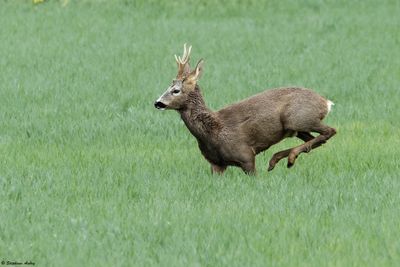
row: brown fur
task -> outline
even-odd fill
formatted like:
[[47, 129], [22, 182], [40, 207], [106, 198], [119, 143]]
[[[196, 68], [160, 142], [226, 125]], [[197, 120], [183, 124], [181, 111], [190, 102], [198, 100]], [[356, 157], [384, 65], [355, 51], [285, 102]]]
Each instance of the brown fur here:
[[[237, 166], [242, 168], [245, 173], [255, 174], [255, 156], [287, 137], [297, 136], [306, 143], [294, 148], [281, 151], [274, 154], [270, 161], [268, 170], [272, 170], [280, 159], [288, 157], [288, 167], [292, 166], [300, 153], [307, 152], [323, 144], [336, 133], [335, 129], [325, 125], [321, 122], [328, 112], [327, 100], [309, 89], [299, 88], [283, 88], [268, 90], [233, 104], [215, 112], [209, 110], [206, 106], [197, 82], [202, 70], [202, 61], [200, 61], [193, 72], [186, 73], [184, 77], [179, 77], [179, 86], [174, 83], [155, 104], [157, 108], [168, 108], [177, 110], [188, 129], [196, 138], [203, 156], [211, 163], [212, 173], [222, 174], [227, 166]], [[176, 96], [171, 92], [180, 87], [180, 93]], [[309, 133], [316, 132], [321, 135], [315, 137]]]

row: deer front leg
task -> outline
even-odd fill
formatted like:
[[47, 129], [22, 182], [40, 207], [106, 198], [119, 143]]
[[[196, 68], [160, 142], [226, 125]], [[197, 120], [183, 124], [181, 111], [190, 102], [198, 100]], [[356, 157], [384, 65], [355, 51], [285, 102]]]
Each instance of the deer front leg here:
[[256, 153], [253, 147], [242, 147], [238, 152], [238, 158], [237, 162], [239, 167], [248, 175], [256, 176], [255, 159]]
[[252, 175], [252, 176], [256, 175], [255, 160], [255, 155], [254, 150], [251, 149], [247, 154], [245, 157], [243, 157], [239, 164], [239, 165], [244, 172], [248, 175]]
[[240, 166], [243, 171], [248, 175], [254, 176], [256, 175], [255, 162], [253, 161], [254, 162], [249, 161], [249, 162], [242, 163]]
[[214, 174], [222, 175], [226, 169], [228, 167], [226, 166], [219, 166], [211, 163], [211, 173]]

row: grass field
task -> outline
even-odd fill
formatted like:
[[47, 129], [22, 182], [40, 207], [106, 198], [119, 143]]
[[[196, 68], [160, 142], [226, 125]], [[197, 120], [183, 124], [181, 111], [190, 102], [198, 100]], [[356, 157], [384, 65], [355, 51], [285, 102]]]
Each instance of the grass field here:
[[[35, 5], [29, 1], [0, 1], [0, 261], [32, 261], [38, 266], [398, 266], [400, 262], [400, 121], [400, 1], [248, 1], [159, 1], [48, 1]], [[267, 163], [274, 152], [299, 144], [298, 140], [288, 139], [257, 157], [258, 177], [248, 177], [239, 168], [229, 168], [224, 176], [211, 176], [208, 164], [201, 155], [196, 142], [174, 111], [160, 112], [153, 107], [153, 102], [165, 90], [177, 72], [173, 54], [180, 54], [184, 42], [193, 44], [192, 60], [205, 59], [206, 67], [200, 84], [207, 104], [215, 110], [268, 88], [292, 85], [312, 88], [336, 103], [326, 122], [338, 130], [338, 134], [325, 145], [311, 153], [300, 156], [294, 168], [288, 170], [284, 161], [267, 174]]]

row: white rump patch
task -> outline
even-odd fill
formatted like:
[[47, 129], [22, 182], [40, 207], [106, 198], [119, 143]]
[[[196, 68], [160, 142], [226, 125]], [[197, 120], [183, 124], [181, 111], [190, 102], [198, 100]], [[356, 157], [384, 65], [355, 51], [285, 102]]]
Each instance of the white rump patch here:
[[334, 104], [332, 101], [328, 100], [327, 101], [328, 114], [330, 112], [332, 107]]

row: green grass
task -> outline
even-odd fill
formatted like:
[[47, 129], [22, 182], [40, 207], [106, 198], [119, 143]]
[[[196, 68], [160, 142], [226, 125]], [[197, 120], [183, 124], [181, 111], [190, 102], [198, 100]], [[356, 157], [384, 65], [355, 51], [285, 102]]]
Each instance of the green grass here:
[[[397, 266], [400, 261], [400, 182], [399, 177], [400, 119], [400, 5], [398, 1], [249, 1], [180, 1], [69, 1], [65, 7], [57, 0], [35, 5], [28, 1], [2, 1], [0, 8], [0, 260], [36, 262], [36, 266]], [[200, 82], [207, 104], [215, 110], [267, 88], [294, 85], [312, 88], [336, 103], [326, 122], [338, 130], [338, 134], [324, 146], [299, 158], [294, 169], [287, 170], [283, 161], [271, 173], [267, 173], [267, 162], [273, 153], [299, 143], [294, 139], [284, 141], [257, 157], [258, 177], [248, 177], [236, 168], [231, 168], [221, 177], [211, 176], [208, 164], [202, 157], [196, 143], [175, 112], [160, 112], [153, 108], [153, 101], [165, 90], [176, 73], [173, 54], [180, 54], [184, 41], [193, 45], [192, 60], [205, 59], [205, 72]]]

